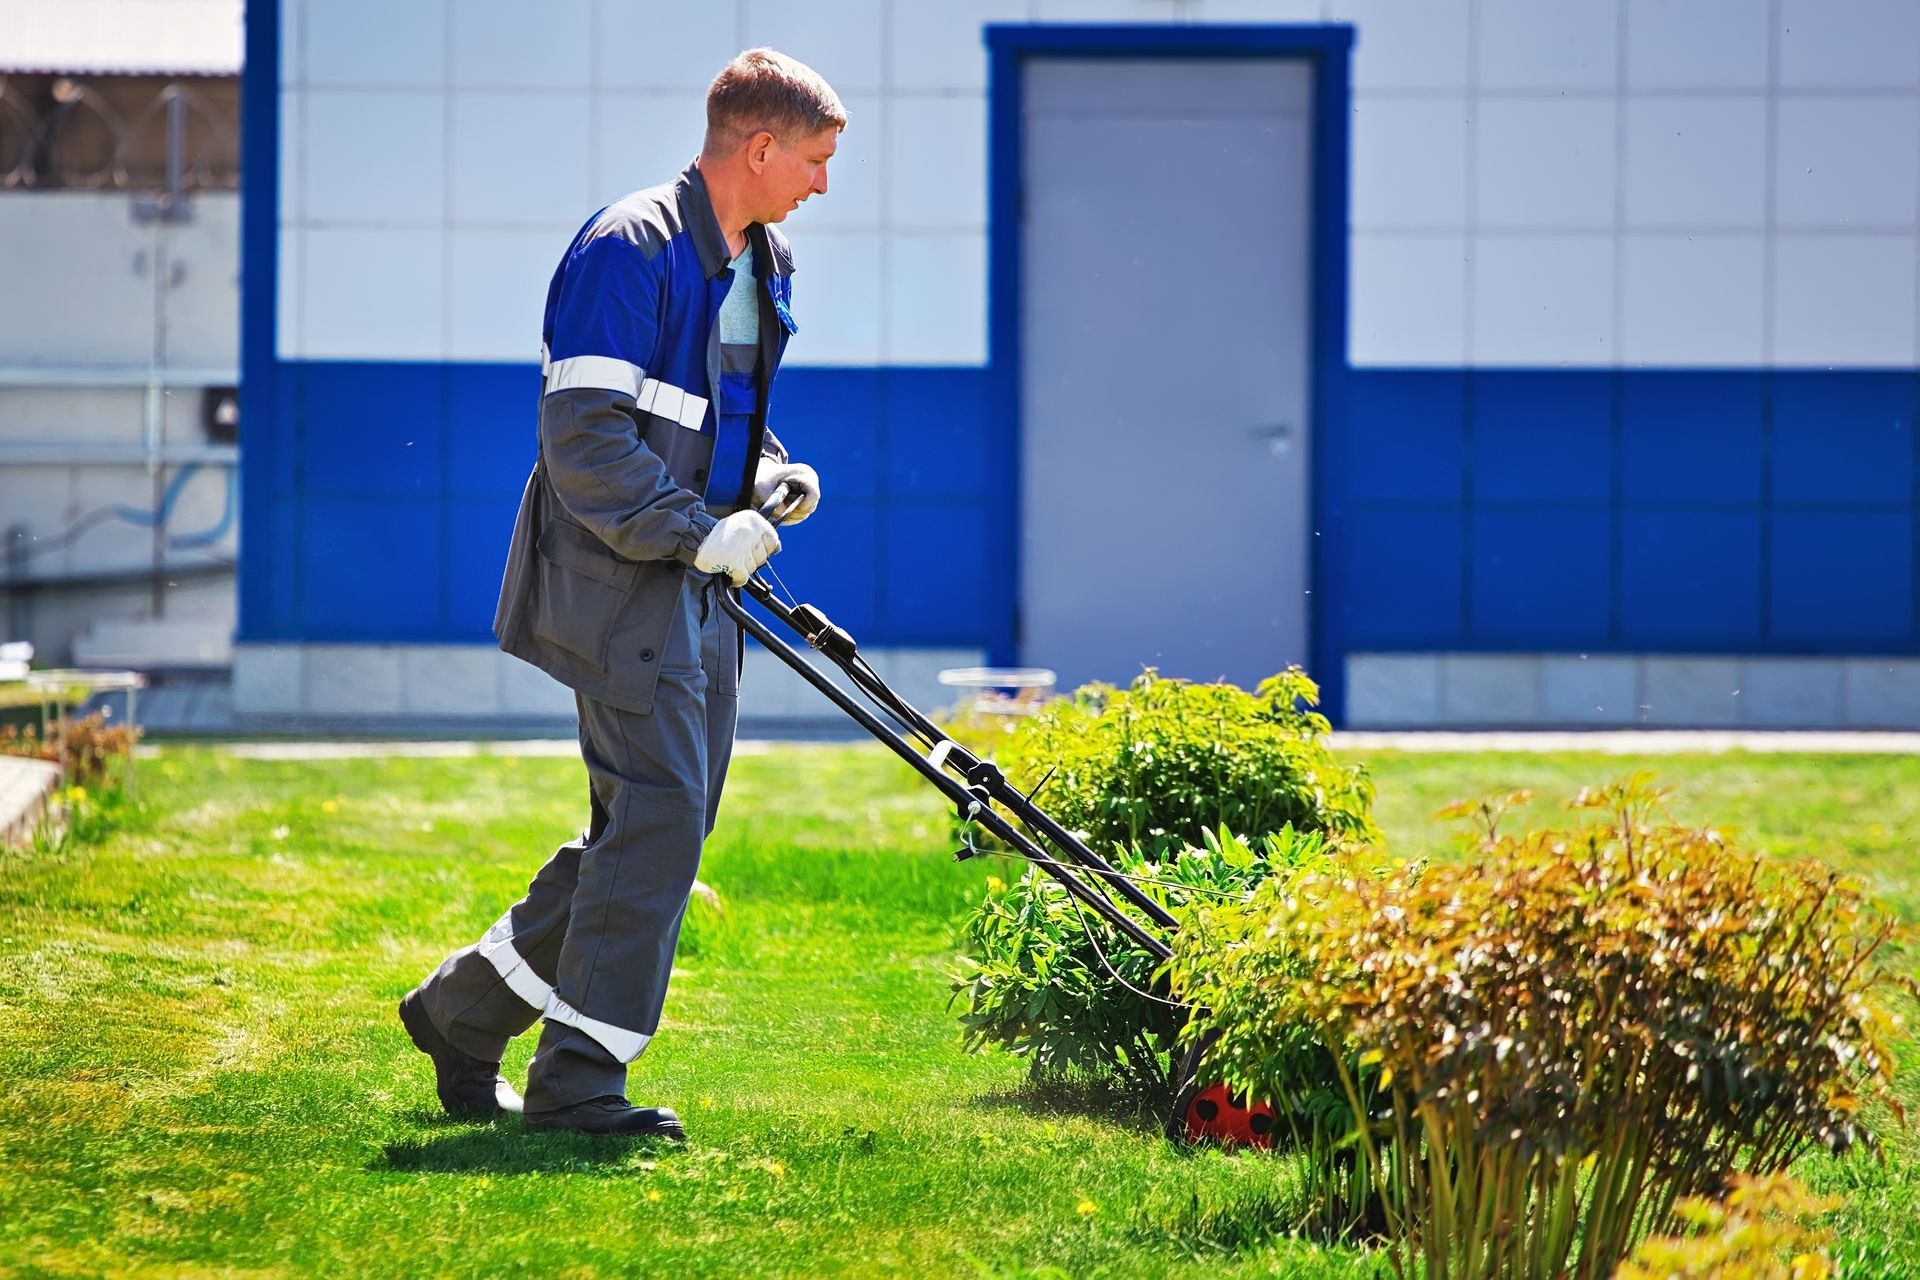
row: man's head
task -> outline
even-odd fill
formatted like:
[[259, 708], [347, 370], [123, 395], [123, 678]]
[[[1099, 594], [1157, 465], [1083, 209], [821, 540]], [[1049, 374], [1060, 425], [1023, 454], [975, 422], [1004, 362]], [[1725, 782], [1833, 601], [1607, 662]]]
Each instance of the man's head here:
[[813, 69], [772, 49], [758, 48], [740, 53], [713, 81], [707, 94], [707, 129], [700, 158], [701, 169], [711, 183], [717, 176], [740, 199], [741, 211], [754, 221], [777, 223], [809, 196], [827, 191], [826, 165], [836, 149], [838, 133], [847, 126], [847, 112], [830, 86]]

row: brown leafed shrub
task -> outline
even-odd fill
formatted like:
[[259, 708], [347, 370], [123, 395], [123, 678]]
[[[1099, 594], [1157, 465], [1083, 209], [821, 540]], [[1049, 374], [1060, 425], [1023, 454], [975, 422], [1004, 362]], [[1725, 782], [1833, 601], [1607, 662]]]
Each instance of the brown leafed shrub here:
[[68, 785], [95, 788], [117, 780], [116, 771], [142, 735], [136, 726], [110, 724], [107, 713], [102, 711], [77, 719], [68, 719], [54, 725], [43, 739], [34, 727], [0, 726], [0, 753], [58, 763], [65, 749]]
[[1893, 1107], [1886, 989], [1897, 980], [1876, 961], [1895, 924], [1827, 868], [1772, 862], [1734, 848], [1721, 833], [1673, 824], [1645, 774], [1576, 797], [1576, 825], [1510, 836], [1499, 830], [1504, 801], [1457, 808], [1481, 820], [1470, 861], [1391, 871], [1312, 868], [1264, 887], [1249, 904], [1202, 911], [1178, 937], [1175, 990], [1212, 1014], [1191, 1029], [1222, 1032], [1209, 1062], [1233, 1086], [1260, 1096], [1285, 1096], [1302, 1027], [1318, 1038], [1337, 1063], [1353, 1114], [1371, 1118], [1352, 1132], [1403, 1273], [1419, 1258], [1427, 1277], [1603, 1277], [1686, 1196], [1715, 1191], [1729, 1172], [1776, 1173], [1815, 1146], [1838, 1153], [1874, 1141], [1859, 1115], [1863, 1097], [1877, 1096]]

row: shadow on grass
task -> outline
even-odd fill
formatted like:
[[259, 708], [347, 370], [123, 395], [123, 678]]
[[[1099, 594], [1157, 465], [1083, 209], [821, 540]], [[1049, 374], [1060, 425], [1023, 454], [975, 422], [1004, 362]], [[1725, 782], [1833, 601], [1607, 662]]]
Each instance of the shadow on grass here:
[[525, 1131], [516, 1116], [478, 1125], [437, 1114], [415, 1112], [405, 1117], [412, 1123], [438, 1132], [426, 1137], [385, 1144], [368, 1166], [370, 1172], [508, 1174], [568, 1172], [620, 1176], [643, 1176], [647, 1171], [640, 1162], [683, 1149], [677, 1144], [653, 1137], [609, 1137], [567, 1133]]
[[1029, 1080], [1013, 1088], [975, 1094], [970, 1103], [984, 1109], [1011, 1109], [1038, 1115], [1069, 1115], [1105, 1121], [1130, 1130], [1157, 1135], [1163, 1131], [1168, 1103], [1107, 1081], [1074, 1076]]

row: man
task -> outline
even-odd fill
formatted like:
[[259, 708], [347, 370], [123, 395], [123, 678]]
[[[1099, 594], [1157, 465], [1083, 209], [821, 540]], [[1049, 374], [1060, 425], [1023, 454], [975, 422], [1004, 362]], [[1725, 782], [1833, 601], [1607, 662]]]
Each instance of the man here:
[[[826, 166], [848, 117], [833, 90], [813, 70], [772, 50], [745, 51], [711, 83], [702, 152], [674, 183], [632, 194], [595, 215], [572, 242], [552, 280], [546, 304], [538, 455], [516, 522], [495, 627], [501, 646], [576, 690], [581, 748], [590, 779], [590, 825], [537, 872], [525, 896], [477, 942], [450, 955], [399, 1007], [411, 1040], [434, 1060], [439, 1098], [450, 1114], [482, 1118], [523, 1109], [525, 1127], [685, 1138], [674, 1111], [628, 1103], [626, 1071], [657, 1030], [680, 926], [706, 834], [711, 833], [734, 734], [743, 639], [713, 598], [721, 577], [741, 585], [781, 543], [759, 508], [783, 485], [792, 500], [776, 513], [782, 524], [803, 521], [819, 503], [819, 480], [766, 430], [767, 390], [792, 330], [789, 245], [772, 225], [827, 186]], [[507, 1040], [544, 1018], [523, 1105], [498, 1071]]]

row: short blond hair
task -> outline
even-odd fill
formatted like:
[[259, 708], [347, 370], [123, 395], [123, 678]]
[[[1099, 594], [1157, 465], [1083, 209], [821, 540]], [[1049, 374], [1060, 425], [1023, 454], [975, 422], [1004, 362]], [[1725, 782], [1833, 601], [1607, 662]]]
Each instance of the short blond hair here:
[[830, 127], [844, 130], [849, 117], [836, 93], [819, 74], [801, 62], [770, 48], [753, 48], [740, 53], [713, 80], [706, 96], [707, 124], [705, 150], [726, 150], [763, 129], [779, 137], [795, 134], [810, 135]]

